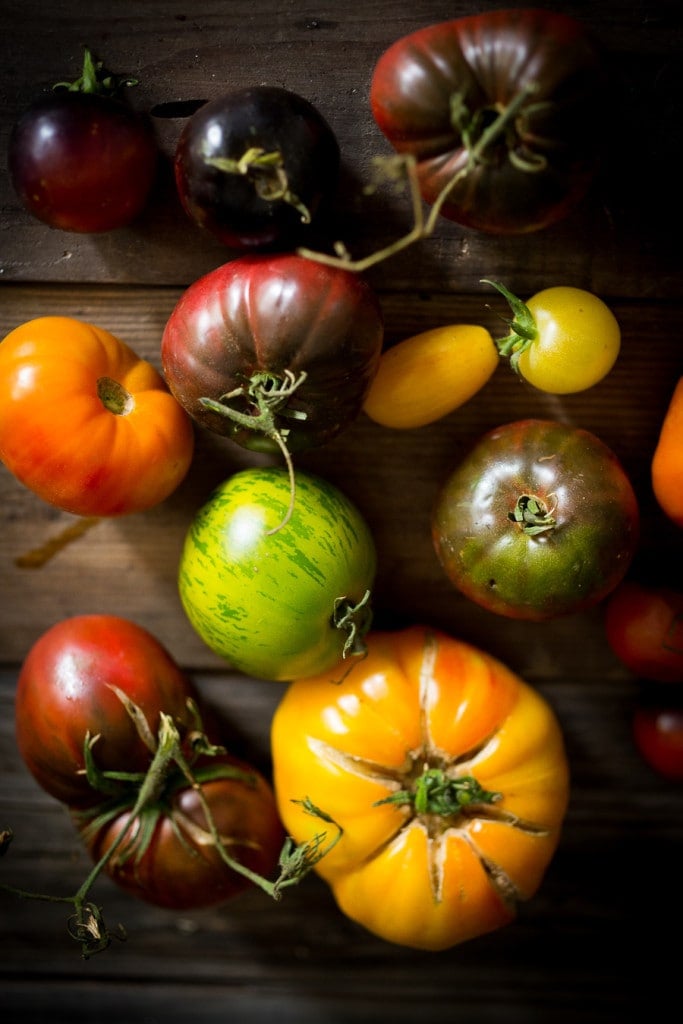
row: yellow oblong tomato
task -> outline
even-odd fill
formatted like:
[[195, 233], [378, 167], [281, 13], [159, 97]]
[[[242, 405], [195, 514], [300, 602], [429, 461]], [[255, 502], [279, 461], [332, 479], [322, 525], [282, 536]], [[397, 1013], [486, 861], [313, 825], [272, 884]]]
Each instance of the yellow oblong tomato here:
[[312, 803], [342, 829], [341, 839], [320, 859], [315, 869], [329, 884], [342, 912], [381, 938], [400, 945], [439, 951], [493, 930], [514, 920], [517, 904], [534, 896], [557, 846], [568, 800], [569, 775], [561, 728], [551, 707], [537, 692], [492, 656], [438, 631], [416, 626], [393, 633], [372, 632], [367, 638], [368, 656], [337, 685], [326, 675], [293, 682], [273, 716], [271, 739], [276, 797], [285, 829], [298, 842], [311, 839], [321, 826], [306, 808]]
[[141, 511], [160, 503], [178, 486], [188, 470], [193, 455], [194, 437], [190, 418], [169, 391], [159, 372], [114, 335], [99, 327], [64, 316], [48, 316], [30, 320], [10, 332], [0, 344], [0, 461], [26, 486], [45, 501], [68, 512], [84, 516], [106, 517]]
[[365, 400], [363, 410], [370, 418], [381, 425], [397, 429], [417, 428], [436, 421], [458, 408], [475, 395], [492, 376], [500, 360], [493, 338], [484, 327], [477, 325], [455, 324], [435, 328], [403, 340], [385, 351], [380, 358], [379, 367]]

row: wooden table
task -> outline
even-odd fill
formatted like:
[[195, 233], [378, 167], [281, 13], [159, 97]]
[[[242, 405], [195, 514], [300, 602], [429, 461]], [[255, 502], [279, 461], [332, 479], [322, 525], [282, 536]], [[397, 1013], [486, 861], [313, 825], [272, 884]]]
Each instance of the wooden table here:
[[[623, 328], [623, 351], [609, 378], [585, 394], [557, 399], [530, 390], [503, 365], [475, 399], [437, 425], [396, 435], [362, 417], [332, 444], [301, 457], [298, 463], [336, 481], [361, 508], [376, 534], [380, 562], [375, 598], [378, 622], [428, 622], [486, 648], [537, 687], [557, 709], [572, 766], [572, 796], [561, 845], [538, 895], [506, 929], [440, 954], [421, 954], [376, 940], [341, 916], [324, 884], [311, 875], [277, 905], [255, 890], [216, 910], [179, 914], [138, 903], [102, 879], [95, 892], [110, 922], [124, 922], [129, 939], [85, 963], [65, 933], [65, 908], [0, 896], [0, 1004], [3, 1021], [128, 1022], [179, 1021], [308, 1024], [435, 1019], [470, 1024], [631, 1021], [667, 989], [665, 921], [679, 928], [683, 798], [681, 788], [657, 778], [636, 755], [629, 730], [639, 683], [616, 660], [605, 641], [601, 608], [538, 626], [495, 617], [455, 594], [437, 565], [428, 536], [429, 511], [438, 484], [469, 443], [487, 428], [528, 415], [555, 418], [595, 431], [621, 457], [642, 502], [643, 540], [634, 569], [677, 583], [683, 537], [659, 512], [650, 489], [649, 466], [660, 423], [681, 364], [680, 155], [682, 25], [677, 1], [560, 5], [592, 26], [605, 43], [619, 98], [605, 127], [610, 157], [591, 194], [571, 219], [530, 237], [497, 238], [441, 222], [431, 237], [366, 273], [381, 299], [389, 343], [418, 330], [453, 321], [483, 322], [496, 331], [501, 306], [479, 282], [483, 276], [501, 280], [522, 296], [556, 282], [592, 289], [610, 303]], [[394, 39], [423, 25], [494, 6], [435, 1], [350, 0], [346, 4], [227, 0], [119, 0], [115, 4], [1, 0], [0, 140], [4, 152], [13, 120], [52, 82], [77, 75], [84, 43], [115, 69], [140, 78], [130, 100], [142, 110], [169, 101], [212, 98], [233, 87], [261, 83], [285, 86], [314, 102], [338, 135], [344, 158], [340, 228], [353, 253], [364, 254], [409, 228], [405, 195], [361, 196], [373, 156], [389, 152], [368, 111], [368, 87], [375, 60]], [[11, 826], [16, 838], [2, 864], [2, 881], [33, 890], [72, 893], [88, 865], [64, 810], [37, 787], [20, 760], [13, 734], [13, 695], [18, 667], [34, 640], [54, 622], [89, 610], [132, 618], [156, 634], [233, 725], [242, 752], [269, 771], [269, 722], [282, 685], [240, 678], [208, 651], [184, 619], [176, 589], [177, 558], [189, 518], [215, 484], [252, 458], [231, 443], [198, 432], [196, 461], [178, 493], [149, 513], [101, 523], [35, 570], [18, 567], [17, 557], [58, 537], [75, 519], [49, 507], [0, 469], [0, 827]], [[166, 161], [153, 201], [138, 224], [103, 236], [82, 236], [49, 229], [23, 212], [4, 173], [0, 179], [0, 332], [41, 314], [66, 314], [105, 326], [158, 365], [162, 328], [183, 288], [230, 255], [183, 217]], [[156, 120], [160, 149], [170, 159], [182, 121]]]

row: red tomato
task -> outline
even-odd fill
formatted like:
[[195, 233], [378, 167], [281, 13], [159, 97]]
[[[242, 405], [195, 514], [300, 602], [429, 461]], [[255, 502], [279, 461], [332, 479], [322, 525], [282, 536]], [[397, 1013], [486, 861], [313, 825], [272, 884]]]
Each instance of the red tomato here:
[[[74, 818], [91, 855], [96, 862], [110, 850], [122, 831], [126, 834], [103, 868], [117, 885], [134, 896], [156, 905], [173, 909], [192, 909], [213, 905], [229, 899], [251, 885], [250, 880], [223, 860], [212, 836], [197, 790], [176, 772], [160, 796], [131, 822], [130, 807], [116, 809], [89, 829], [88, 817]], [[262, 776], [251, 767], [228, 756], [201, 759], [193, 768], [217, 831], [229, 856], [259, 876], [268, 878], [274, 871], [285, 838], [271, 788]], [[227, 768], [227, 776], [201, 781], [202, 767], [213, 774]], [[236, 768], [241, 776], [229, 777]]]
[[67, 317], [47, 316], [28, 321], [11, 331], [0, 344], [0, 460], [26, 486], [44, 500], [70, 513], [85, 516], [116, 516], [146, 510], [166, 499], [185, 477], [193, 455], [194, 435], [190, 418], [172, 396], [158, 371], [112, 334], [102, 328]]
[[245, 256], [218, 267], [193, 283], [180, 298], [164, 329], [161, 351], [163, 369], [169, 387], [182, 406], [204, 427], [226, 436], [248, 449], [278, 451], [272, 429], [284, 437], [291, 452], [327, 442], [356, 418], [377, 368], [383, 340], [383, 322], [379, 303], [369, 286], [353, 272], [330, 268], [295, 254], [270, 256]]
[[633, 719], [633, 729], [636, 746], [643, 757], [652, 768], [661, 775], [672, 780], [683, 780], [683, 709], [672, 707], [659, 707], [642, 706], [635, 711]]
[[683, 683], [683, 593], [670, 588], [645, 586], [628, 579], [611, 595], [606, 605], [605, 626], [607, 639], [614, 653], [629, 670], [644, 679], [665, 683]]
[[196, 724], [187, 703], [188, 698], [198, 700], [193, 686], [161, 644], [146, 630], [127, 620], [114, 616], [93, 614], [64, 619], [43, 633], [30, 650], [20, 670], [15, 703], [15, 724], [18, 747], [26, 765], [43, 789], [58, 800], [76, 806], [102, 801], [103, 795], [94, 791], [83, 773], [85, 735], [100, 736], [93, 749], [99, 769], [144, 773], [150, 763], [151, 753], [142, 741], [126, 708], [111, 687], [116, 686], [141, 708], [153, 733], [157, 730], [161, 711], [171, 716], [182, 732]]
[[[414, 156], [423, 197], [432, 204], [457, 175], [461, 175], [440, 210], [445, 217], [478, 229], [498, 233], [529, 232], [546, 226], [565, 216], [586, 191], [598, 167], [605, 121], [605, 61], [583, 26], [563, 14], [547, 10], [519, 8], [482, 13], [432, 25], [399, 39], [382, 55], [374, 71], [370, 95], [372, 110], [378, 125], [397, 151]], [[504, 127], [491, 142], [485, 135], [496, 117], [508, 113]], [[479, 159], [470, 158], [476, 146], [480, 146]]]

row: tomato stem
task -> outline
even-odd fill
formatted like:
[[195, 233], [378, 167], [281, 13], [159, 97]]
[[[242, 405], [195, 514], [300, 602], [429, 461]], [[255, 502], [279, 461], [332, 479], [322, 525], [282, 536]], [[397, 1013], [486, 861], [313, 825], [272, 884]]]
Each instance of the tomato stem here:
[[79, 92], [107, 96], [115, 96], [121, 88], [133, 86], [138, 84], [138, 80], [127, 76], [116, 76], [106, 70], [101, 61], [95, 61], [89, 48], [85, 46], [81, 77], [72, 82], [64, 81], [57, 82], [53, 86], [54, 90], [62, 89], [73, 92]]
[[229, 174], [244, 176], [250, 180], [258, 197], [268, 202], [282, 201], [296, 209], [300, 215], [302, 223], [307, 224], [311, 222], [311, 215], [309, 210], [290, 188], [282, 154], [279, 150], [267, 152], [262, 147], [250, 147], [237, 161], [233, 158], [212, 156], [205, 150], [203, 154], [204, 161], [207, 165]]
[[526, 100], [539, 88], [536, 82], [529, 82], [481, 133], [471, 147], [464, 138], [467, 160], [446, 184], [437, 196], [425, 221], [415, 157], [411, 154], [402, 154], [391, 157], [387, 163], [391, 178], [396, 178], [396, 168], [401, 167], [409, 185], [413, 215], [413, 228], [402, 237], [385, 247], [358, 260], [353, 260], [343, 242], [336, 242], [334, 248], [337, 255], [333, 256], [303, 247], [297, 249], [298, 255], [326, 265], [360, 273], [431, 235], [435, 228], [444, 205], [454, 189], [484, 157], [486, 149], [507, 129], [510, 123], [519, 113]]
[[496, 339], [495, 343], [501, 356], [510, 359], [510, 364], [515, 373], [520, 373], [518, 364], [521, 354], [531, 346], [538, 336], [538, 330], [535, 318], [526, 304], [506, 288], [503, 284], [487, 279], [482, 279], [480, 283], [490, 285], [498, 290], [508, 302], [513, 314], [513, 318], [500, 317], [510, 328], [509, 334], [503, 338]]
[[520, 525], [523, 532], [531, 537], [555, 529], [556, 521], [552, 514], [552, 510], [548, 510], [546, 506], [540, 499], [533, 495], [523, 494], [517, 500], [514, 510], [508, 513], [508, 519]]
[[376, 806], [386, 804], [409, 805], [419, 814], [433, 814], [445, 817], [457, 817], [469, 806], [495, 802], [501, 799], [500, 793], [485, 790], [473, 776], [449, 777], [441, 768], [428, 768], [419, 776], [409, 790], [401, 790], [376, 802]]

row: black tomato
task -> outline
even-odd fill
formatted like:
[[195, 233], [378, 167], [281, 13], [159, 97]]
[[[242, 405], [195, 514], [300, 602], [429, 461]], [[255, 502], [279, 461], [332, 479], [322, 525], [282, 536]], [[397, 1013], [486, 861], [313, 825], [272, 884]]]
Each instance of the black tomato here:
[[140, 214], [147, 201], [156, 174], [158, 149], [150, 124], [145, 118], [102, 87], [96, 76], [96, 68], [86, 50], [83, 78], [72, 87], [59, 88], [32, 104], [14, 125], [9, 141], [8, 158], [10, 177], [20, 201], [29, 213], [53, 227], [66, 231], [96, 233], [126, 226]]
[[306, 228], [322, 216], [337, 189], [340, 155], [337, 139], [324, 118], [307, 100], [283, 88], [262, 86], [242, 89], [210, 101], [192, 115], [181, 134], [175, 153], [176, 186], [184, 209], [196, 224], [206, 229], [226, 245], [243, 251], [261, 247], [289, 246], [305, 235]]

